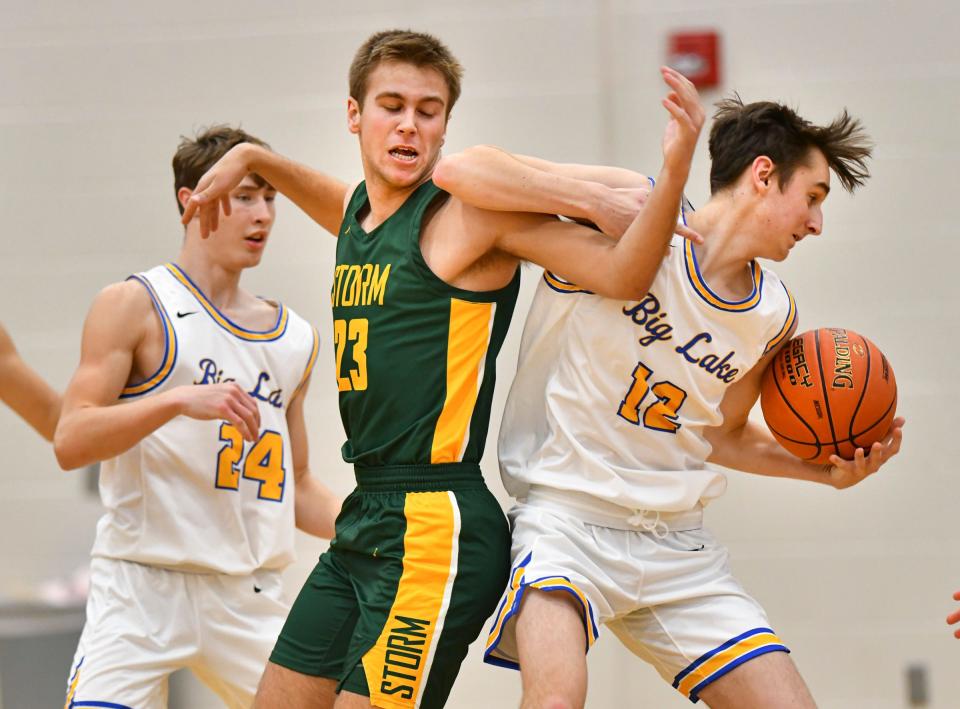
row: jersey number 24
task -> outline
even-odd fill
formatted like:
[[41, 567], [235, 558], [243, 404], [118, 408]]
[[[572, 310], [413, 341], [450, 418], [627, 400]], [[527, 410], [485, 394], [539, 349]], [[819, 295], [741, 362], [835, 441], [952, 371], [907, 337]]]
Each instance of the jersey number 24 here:
[[283, 438], [278, 432], [266, 430], [252, 446], [244, 458], [244, 441], [238, 429], [227, 422], [221, 424], [219, 437], [225, 444], [218, 452], [215, 487], [219, 489], [239, 490], [242, 467], [242, 477], [259, 482], [258, 498], [274, 501], [282, 501], [286, 474], [283, 463]]

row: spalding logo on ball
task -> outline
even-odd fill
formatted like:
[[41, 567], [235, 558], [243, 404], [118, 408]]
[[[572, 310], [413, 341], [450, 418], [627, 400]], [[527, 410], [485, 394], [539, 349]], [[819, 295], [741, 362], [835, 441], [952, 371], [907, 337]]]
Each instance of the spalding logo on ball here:
[[851, 460], [857, 448], [862, 447], [868, 454], [871, 445], [886, 436], [896, 412], [897, 388], [893, 370], [883, 353], [868, 339], [850, 330], [838, 328], [826, 328], [806, 332], [792, 339], [782, 348], [764, 374], [761, 390], [761, 405], [765, 421], [778, 442], [794, 455], [813, 463], [827, 463], [832, 453]]

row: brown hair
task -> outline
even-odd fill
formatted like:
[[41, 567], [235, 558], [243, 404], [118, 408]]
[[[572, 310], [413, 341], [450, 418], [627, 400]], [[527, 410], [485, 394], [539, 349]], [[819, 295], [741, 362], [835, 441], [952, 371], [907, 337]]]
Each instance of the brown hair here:
[[[250, 143], [270, 149], [268, 144], [238, 128], [234, 128], [225, 124], [217, 124], [201, 130], [193, 139], [182, 136], [172, 162], [175, 181], [175, 196], [183, 186], [193, 190], [205, 172], [234, 146], [243, 143]], [[268, 183], [259, 176], [251, 175], [260, 187]], [[184, 210], [177, 197], [178, 209], [182, 215]]]
[[785, 187], [798, 167], [808, 164], [809, 151], [814, 148], [820, 150], [848, 193], [863, 185], [870, 174], [866, 163], [872, 152], [872, 145], [859, 120], [851, 117], [846, 109], [829, 125], [817, 126], [799, 116], [795, 111], [781, 104], [765, 101], [745, 104], [737, 94], [718, 102], [709, 140], [709, 151], [711, 159], [710, 186], [712, 194], [731, 186], [758, 156], [767, 156], [773, 161], [781, 190]]
[[358, 50], [351, 64], [349, 72], [349, 95], [356, 100], [362, 111], [369, 75], [381, 62], [392, 61], [408, 63], [421, 68], [431, 68], [439, 72], [446, 82], [449, 92], [449, 102], [445, 110], [448, 117], [461, 92], [462, 66], [443, 43], [433, 35], [405, 30], [386, 30], [371, 35]]

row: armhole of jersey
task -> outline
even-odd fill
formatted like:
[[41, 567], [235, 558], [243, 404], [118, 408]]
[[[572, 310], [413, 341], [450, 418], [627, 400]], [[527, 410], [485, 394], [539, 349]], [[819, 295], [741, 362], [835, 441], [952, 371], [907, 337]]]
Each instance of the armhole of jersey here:
[[168, 377], [172, 371], [177, 359], [177, 336], [170, 319], [150, 282], [143, 275], [132, 275], [126, 280], [134, 280], [140, 283], [147, 291], [160, 318], [164, 334], [164, 354], [161, 362], [156, 371], [143, 381], [128, 386], [123, 389], [119, 398], [123, 399], [142, 395], [161, 385]]
[[296, 398], [310, 377], [318, 355], [319, 349], [319, 334], [315, 327], [311, 327], [313, 343], [311, 352], [303, 374], [290, 400], [291, 401]]
[[546, 285], [556, 292], [564, 294], [595, 294], [591, 291], [580, 288], [575, 284], [561, 278], [550, 271], [544, 269], [543, 279]]
[[789, 290], [781, 280], [780, 283], [784, 290], [788, 301], [788, 311], [783, 324], [777, 333], [767, 344], [763, 353], [765, 355], [780, 345], [790, 332], [797, 320], [797, 307], [794, 298]]
[[[365, 188], [365, 181], [361, 180], [355, 184], [353, 190], [349, 192], [343, 207], [343, 211], [341, 220], [340, 229], [337, 234], [337, 238], [344, 234], [344, 230], [349, 228], [350, 224], [354, 217], [358, 208], [356, 201], [361, 188]], [[364, 195], [366, 194], [364, 189]]]

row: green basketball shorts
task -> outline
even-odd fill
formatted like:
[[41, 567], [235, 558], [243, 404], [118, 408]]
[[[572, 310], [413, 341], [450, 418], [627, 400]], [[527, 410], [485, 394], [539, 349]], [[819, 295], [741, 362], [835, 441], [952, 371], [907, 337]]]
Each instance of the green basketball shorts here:
[[292, 608], [270, 661], [300, 673], [338, 680], [338, 688], [370, 697], [374, 707], [443, 707], [468, 648], [494, 610], [509, 574], [510, 534], [499, 504], [487, 488], [476, 463], [357, 469], [358, 488], [347, 497], [336, 523], [336, 536], [309, 577]]

